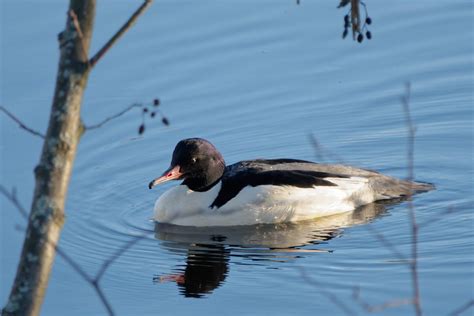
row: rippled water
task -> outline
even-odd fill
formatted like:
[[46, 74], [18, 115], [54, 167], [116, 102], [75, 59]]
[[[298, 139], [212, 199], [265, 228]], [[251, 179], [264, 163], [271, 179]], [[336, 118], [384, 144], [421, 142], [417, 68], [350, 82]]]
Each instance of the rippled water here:
[[[155, 199], [174, 183], [149, 192], [146, 184], [166, 168], [176, 141], [193, 135], [209, 139], [220, 149], [229, 164], [243, 159], [287, 157], [314, 160], [336, 161], [376, 169], [397, 177], [406, 177], [406, 130], [400, 99], [406, 81], [412, 82], [412, 114], [417, 126], [415, 178], [436, 184], [438, 190], [417, 196], [414, 202], [420, 224], [431, 222], [420, 229], [419, 268], [423, 308], [429, 315], [446, 314], [473, 297], [473, 110], [473, 10], [471, 1], [428, 1], [384, 3], [367, 1], [374, 39], [361, 45], [341, 38], [344, 11], [334, 9], [338, 3], [305, 1], [298, 7], [293, 1], [186, 2], [157, 1], [129, 34], [109, 53], [92, 74], [84, 103], [83, 114], [86, 123], [92, 124], [134, 102], [161, 98], [162, 108], [172, 125], [164, 128], [158, 121], [148, 120], [144, 137], [135, 136], [141, 120], [140, 113], [131, 113], [98, 130], [88, 132], [82, 139], [71, 182], [61, 246], [91, 275], [97, 272], [103, 262], [130, 241], [137, 241], [109, 267], [101, 283], [107, 296], [118, 315], [163, 314], [167, 315], [202, 314], [340, 314], [344, 312], [329, 297], [338, 297], [355, 315], [365, 313], [352, 298], [353, 286], [360, 286], [362, 298], [373, 304], [411, 296], [411, 281], [408, 266], [374, 237], [374, 228], [408, 257], [411, 243], [406, 202], [370, 205], [355, 212], [303, 223], [206, 230], [160, 225], [150, 220]], [[56, 35], [64, 24], [66, 4], [55, 0], [38, 5], [28, 1], [2, 1], [2, 82], [1, 103], [19, 115], [28, 125], [45, 130], [57, 63]], [[33, 184], [32, 169], [38, 159], [41, 141], [23, 132], [2, 115], [2, 183], [17, 186], [22, 204], [29, 206]], [[104, 314], [104, 310], [92, 289], [61, 259], [57, 259], [43, 309], [44, 315]], [[14, 228], [24, 223], [7, 202], [2, 200], [2, 252], [1, 299], [5, 303], [21, 249], [22, 233]], [[107, 1], [99, 3], [93, 47], [97, 49], [128, 16], [138, 3]], [[384, 315], [402, 315], [413, 310], [405, 306], [384, 311]], [[316, 152], [309, 139], [312, 133], [324, 149]]]

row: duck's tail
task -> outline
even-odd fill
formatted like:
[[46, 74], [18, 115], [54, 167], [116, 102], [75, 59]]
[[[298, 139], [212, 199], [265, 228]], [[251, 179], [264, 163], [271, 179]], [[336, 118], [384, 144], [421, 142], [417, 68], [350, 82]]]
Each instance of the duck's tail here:
[[423, 182], [416, 182], [404, 181], [407, 182], [409, 187], [411, 187], [412, 193], [421, 193], [430, 191], [436, 189], [435, 185], [431, 183]]
[[421, 182], [417, 182], [405, 180], [401, 180], [386, 176], [381, 177], [372, 178], [371, 184], [379, 196], [378, 195], [378, 199], [389, 199], [403, 197], [407, 197], [419, 193], [427, 192], [435, 189], [434, 184]]

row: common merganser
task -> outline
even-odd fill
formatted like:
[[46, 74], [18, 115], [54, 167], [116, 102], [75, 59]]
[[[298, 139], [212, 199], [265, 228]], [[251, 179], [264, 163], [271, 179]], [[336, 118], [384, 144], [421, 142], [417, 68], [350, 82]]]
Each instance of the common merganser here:
[[199, 138], [182, 139], [175, 147], [170, 166], [162, 175], [149, 183], [150, 189], [159, 184], [172, 180], [183, 180], [182, 184], [168, 190], [157, 199], [154, 208], [154, 219], [159, 222], [187, 226], [228, 226], [267, 223], [293, 222], [351, 211], [360, 206], [379, 200], [398, 198], [416, 193], [429, 191], [434, 188], [433, 184], [406, 181], [387, 176], [374, 171], [337, 164], [321, 164], [303, 160], [291, 159], [260, 159], [243, 161], [227, 166], [221, 154], [209, 141]]

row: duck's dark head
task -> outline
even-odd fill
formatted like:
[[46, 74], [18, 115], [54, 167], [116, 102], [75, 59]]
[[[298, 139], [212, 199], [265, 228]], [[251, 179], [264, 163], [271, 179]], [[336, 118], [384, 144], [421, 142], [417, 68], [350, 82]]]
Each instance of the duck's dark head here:
[[223, 175], [225, 167], [225, 162], [222, 156], [216, 148], [211, 143], [206, 140], [198, 138], [182, 139], [176, 146], [173, 153], [170, 167], [159, 177], [149, 183], [150, 189], [159, 184], [172, 180], [185, 180], [181, 183], [188, 186], [190, 190], [199, 191], [205, 191], [214, 185]]

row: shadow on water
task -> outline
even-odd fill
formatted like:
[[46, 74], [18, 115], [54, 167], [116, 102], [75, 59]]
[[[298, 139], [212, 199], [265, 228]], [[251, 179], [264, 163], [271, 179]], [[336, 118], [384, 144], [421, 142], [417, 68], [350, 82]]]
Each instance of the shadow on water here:
[[332, 252], [332, 250], [313, 248], [317, 245], [321, 245], [331, 239], [342, 235], [344, 228], [368, 223], [386, 214], [387, 208], [399, 201], [368, 204], [354, 211], [312, 220], [295, 223], [263, 224], [248, 226], [210, 227], [189, 227], [155, 223], [155, 237], [163, 242], [163, 246], [169, 251], [179, 254], [187, 254], [184, 266], [178, 266], [174, 274], [160, 275], [154, 276], [154, 282], [158, 283], [169, 282], [176, 282], [182, 295], [189, 297], [199, 298], [211, 293], [223, 283], [229, 272], [229, 262], [232, 257], [237, 257], [242, 259], [250, 265], [261, 265], [267, 262], [286, 262], [297, 259], [308, 253]]

